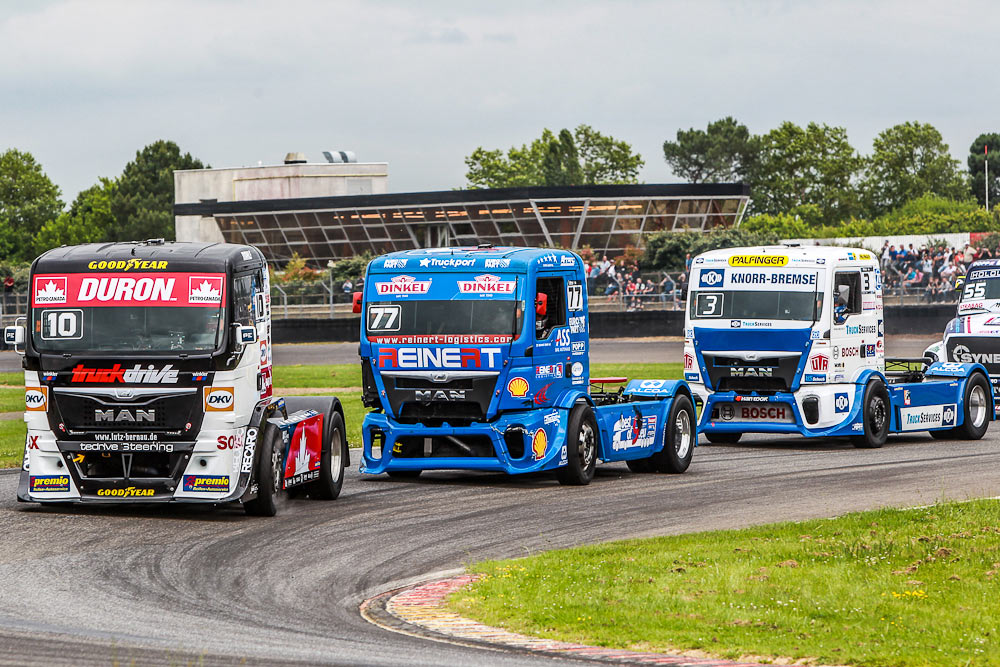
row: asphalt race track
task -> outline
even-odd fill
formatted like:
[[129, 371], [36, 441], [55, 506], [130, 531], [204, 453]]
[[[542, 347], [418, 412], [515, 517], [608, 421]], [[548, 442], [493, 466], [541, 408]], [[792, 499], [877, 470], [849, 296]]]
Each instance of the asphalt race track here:
[[739, 446], [701, 446], [687, 475], [632, 475], [622, 463], [599, 467], [597, 479], [587, 488], [562, 487], [549, 477], [513, 478], [489, 474], [431, 473], [414, 482], [361, 477], [352, 468], [339, 501], [293, 500], [276, 519], [248, 519], [239, 509], [171, 508], [43, 508], [14, 502], [17, 474], [0, 475], [0, 664], [277, 664], [310, 663], [390, 665], [541, 664], [542, 658], [457, 647], [384, 631], [360, 618], [360, 601], [415, 577], [454, 568], [478, 559], [516, 556], [569, 545], [626, 537], [741, 526], [766, 521], [818, 517], [887, 505], [903, 506], [1000, 494], [1000, 427], [978, 442], [936, 441], [927, 436], [893, 437], [882, 450], [857, 450], [844, 442], [769, 441], [759, 436]]

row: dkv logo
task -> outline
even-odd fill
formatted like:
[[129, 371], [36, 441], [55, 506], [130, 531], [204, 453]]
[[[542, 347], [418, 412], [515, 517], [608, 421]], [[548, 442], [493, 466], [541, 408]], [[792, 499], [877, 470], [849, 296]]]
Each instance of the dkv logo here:
[[234, 389], [230, 387], [203, 387], [204, 399], [204, 408], [206, 412], [228, 411], [232, 411], [234, 407]]
[[26, 411], [47, 411], [47, 399], [48, 387], [42, 386], [40, 387], [27, 388], [25, 392]]

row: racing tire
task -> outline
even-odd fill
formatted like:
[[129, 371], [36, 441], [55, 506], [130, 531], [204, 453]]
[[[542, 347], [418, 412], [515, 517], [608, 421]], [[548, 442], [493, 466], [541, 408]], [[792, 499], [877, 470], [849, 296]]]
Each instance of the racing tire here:
[[571, 412], [569, 417], [566, 441], [568, 464], [557, 469], [556, 476], [560, 484], [580, 486], [587, 485], [592, 481], [595, 473], [598, 450], [598, 425], [593, 411], [588, 404], [578, 404]]
[[639, 459], [626, 460], [625, 462], [630, 471], [634, 473], [651, 473], [656, 472], [656, 468], [650, 456]]
[[991, 400], [991, 387], [986, 378], [980, 373], [976, 372], [972, 374], [966, 384], [964, 393], [963, 424], [951, 430], [952, 437], [969, 440], [978, 440], [984, 436], [989, 426], [989, 414], [992, 409]]
[[867, 384], [863, 395], [862, 410], [863, 435], [851, 436], [852, 444], [857, 448], [880, 448], [885, 444], [889, 430], [890, 416], [890, 405], [888, 393], [884, 384], [881, 380], [873, 380]]
[[713, 444], [737, 444], [743, 435], [742, 433], [736, 433], [730, 432], [728, 433], [705, 433], [705, 437]]
[[419, 477], [422, 471], [420, 470], [389, 470], [385, 472], [390, 478], [399, 479], [415, 479]]
[[688, 468], [692, 460], [697, 434], [693, 407], [689, 398], [682, 394], [675, 397], [669, 413], [665, 430], [662, 449], [654, 454], [650, 458], [658, 472], [674, 474], [684, 473]]
[[257, 497], [244, 503], [244, 509], [247, 515], [270, 517], [275, 516], [288, 497], [286, 492], [281, 488], [284, 475], [284, 463], [282, 439], [277, 428], [268, 427], [263, 434], [257, 467], [256, 479], [258, 486]]
[[324, 447], [320, 463], [320, 474], [318, 479], [308, 485], [307, 489], [311, 496], [323, 500], [335, 500], [339, 495], [343, 486], [347, 455], [347, 445], [343, 418], [337, 411], [333, 411], [327, 415], [328, 423], [324, 437]]

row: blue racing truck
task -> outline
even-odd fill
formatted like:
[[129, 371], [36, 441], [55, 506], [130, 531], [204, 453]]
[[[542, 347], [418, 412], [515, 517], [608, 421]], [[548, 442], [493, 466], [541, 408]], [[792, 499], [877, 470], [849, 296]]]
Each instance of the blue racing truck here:
[[376, 258], [369, 264], [362, 293], [354, 294], [354, 311], [362, 313], [360, 349], [364, 404], [373, 410], [363, 420], [363, 473], [415, 478], [424, 470], [459, 469], [503, 472], [513, 474], [553, 471], [562, 484], [586, 485], [593, 479], [596, 461], [626, 461], [632, 471], [682, 473], [688, 468], [696, 441], [695, 418], [690, 390], [684, 381], [633, 380], [617, 390], [604, 390], [605, 385], [623, 385], [625, 378], [591, 378], [589, 368], [589, 329], [585, 273], [581, 257], [565, 250], [481, 247], [407, 250]]
[[807, 436], [847, 436], [860, 448], [882, 447], [889, 433], [929, 431], [933, 437], [982, 438], [995, 412], [986, 368], [978, 363], [931, 362], [924, 359], [885, 358], [882, 286], [877, 258], [867, 251], [834, 247], [799, 247], [790, 245], [718, 250], [702, 254], [693, 261], [685, 325], [684, 373], [698, 402], [704, 405], [698, 429], [713, 443], [736, 443], [744, 433], [799, 434]]

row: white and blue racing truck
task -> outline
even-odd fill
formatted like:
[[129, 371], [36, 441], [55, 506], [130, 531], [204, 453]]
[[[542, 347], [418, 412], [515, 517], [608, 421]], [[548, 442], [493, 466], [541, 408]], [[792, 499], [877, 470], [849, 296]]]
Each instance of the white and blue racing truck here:
[[890, 433], [929, 431], [934, 437], [982, 438], [994, 413], [987, 369], [979, 363], [927, 363], [922, 359], [885, 359], [881, 278], [877, 258], [868, 251], [835, 247], [801, 247], [788, 245], [717, 250], [699, 255], [693, 262], [685, 324], [684, 376], [701, 407], [698, 430], [714, 443], [736, 443], [744, 433], [800, 434], [811, 437], [850, 437], [857, 447], [880, 448]]

